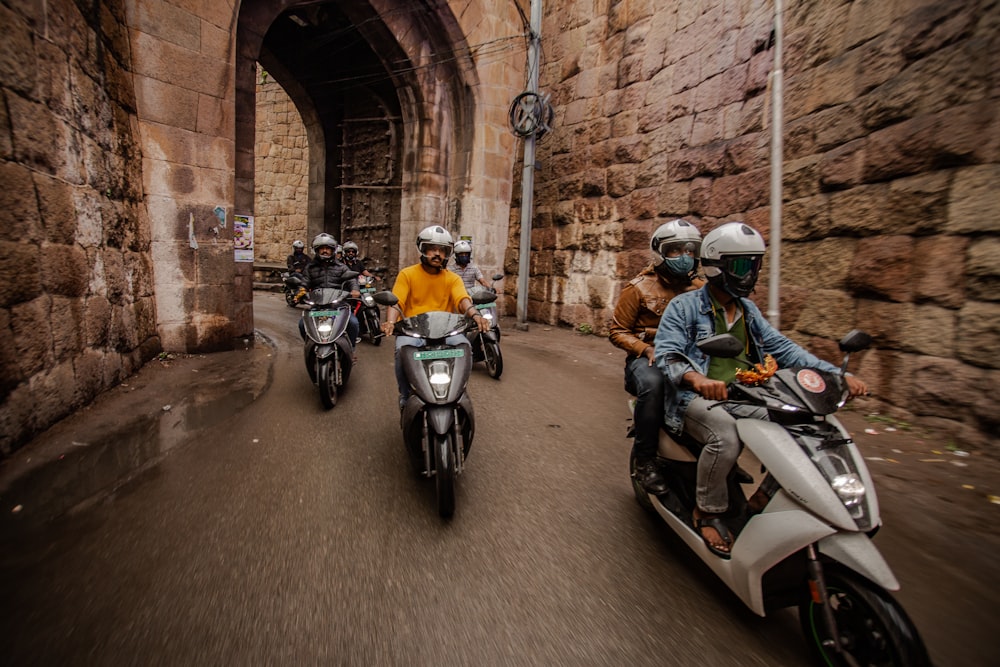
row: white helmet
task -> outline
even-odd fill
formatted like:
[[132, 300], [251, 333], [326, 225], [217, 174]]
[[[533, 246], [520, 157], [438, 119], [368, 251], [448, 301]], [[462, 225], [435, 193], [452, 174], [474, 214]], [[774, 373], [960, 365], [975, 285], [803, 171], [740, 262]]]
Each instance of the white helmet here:
[[298, 239], [294, 241], [293, 240], [292, 247], [296, 249], [300, 249], [304, 248], [304, 242]]
[[433, 225], [422, 230], [418, 235], [416, 240], [416, 244], [421, 256], [425, 257], [425, 246], [430, 245], [435, 245], [447, 248], [447, 255], [449, 256], [454, 246], [454, 242], [450, 233], [440, 225]]
[[356, 253], [359, 251], [358, 245], [352, 241], [349, 241], [343, 244], [343, 251], [346, 253], [352, 250]]
[[757, 280], [766, 246], [762, 236], [756, 230], [741, 222], [729, 222], [711, 231], [703, 238], [701, 257], [705, 275], [709, 282], [737, 297], [746, 297], [752, 292]]
[[653, 251], [657, 271], [661, 273], [666, 272], [667, 277], [673, 276], [680, 277], [684, 276], [693, 277], [696, 270], [702, 242], [701, 235], [698, 229], [692, 224], [682, 219], [676, 219], [660, 225], [651, 237], [650, 246]]
[[323, 246], [328, 246], [336, 250], [338, 244], [337, 243], [336, 239], [329, 234], [324, 232], [319, 234], [313, 239], [312, 244], [313, 249], [315, 250]]
[[454, 254], [465, 253], [472, 253], [472, 247], [471, 243], [467, 240], [461, 240], [456, 242], [454, 246]]

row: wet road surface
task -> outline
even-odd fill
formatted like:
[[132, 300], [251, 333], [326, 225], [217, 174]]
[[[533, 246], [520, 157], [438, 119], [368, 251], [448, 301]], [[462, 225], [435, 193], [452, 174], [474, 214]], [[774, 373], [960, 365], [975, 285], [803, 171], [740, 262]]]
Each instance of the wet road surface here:
[[[1, 653], [9, 664], [115, 664], [682, 665], [803, 665], [808, 661], [796, 618], [789, 611], [758, 619], [635, 503], [629, 484], [620, 356], [606, 341], [590, 337], [569, 351], [543, 334], [538, 324], [529, 332], [504, 332], [504, 377], [496, 382], [478, 364], [469, 383], [478, 427], [465, 473], [458, 480], [457, 515], [447, 523], [436, 516], [433, 484], [414, 475], [404, 452], [398, 425], [391, 339], [379, 347], [359, 344], [360, 362], [336, 408], [325, 412], [304, 368], [295, 311], [286, 307], [279, 294], [255, 295], [256, 327], [275, 343], [273, 373], [268, 389], [245, 409], [178, 445], [106, 501], [19, 537], [16, 548], [4, 550]], [[898, 597], [918, 623], [935, 615], [932, 583], [911, 580], [888, 528], [879, 543], [904, 586]], [[997, 645], [972, 646], [960, 663], [927, 641], [939, 665], [980, 664]]]

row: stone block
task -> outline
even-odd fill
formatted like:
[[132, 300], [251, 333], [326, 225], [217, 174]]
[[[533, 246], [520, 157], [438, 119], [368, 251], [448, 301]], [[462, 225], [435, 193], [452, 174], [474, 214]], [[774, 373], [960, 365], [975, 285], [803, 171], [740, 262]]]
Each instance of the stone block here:
[[[48, 242], [60, 244], [72, 244], [75, 240], [77, 215], [74, 197], [74, 188], [65, 183], [42, 174], [34, 174], [34, 184], [38, 198], [38, 209], [45, 232], [45, 238]], [[0, 200], [4, 199], [4, 194], [0, 192]], [[6, 208], [1, 202], [0, 211]]]
[[5, 308], [33, 300], [41, 294], [40, 251], [37, 246], [25, 244], [0, 241], [0, 307]]
[[81, 354], [84, 348], [84, 332], [85, 322], [84, 299], [55, 296], [52, 300], [50, 321], [52, 336], [54, 358], [58, 362], [70, 360]]
[[835, 190], [847, 188], [859, 184], [862, 180], [863, 168], [865, 161], [864, 140], [859, 139], [845, 144], [826, 152], [822, 157], [818, 167], [820, 185], [825, 190]]
[[86, 302], [84, 322], [82, 324], [84, 335], [84, 342], [87, 347], [94, 348], [102, 348], [107, 346], [110, 328], [111, 306], [106, 296], [102, 294], [88, 296]]
[[781, 279], [782, 284], [812, 289], [843, 289], [858, 245], [858, 240], [850, 238], [840, 238], [834, 237], [813, 242], [782, 244]]
[[901, 302], [910, 300], [913, 288], [914, 266], [913, 252], [914, 242], [911, 237], [885, 235], [870, 238], [860, 242], [847, 281], [847, 286], [858, 296], [875, 296]]
[[986, 400], [997, 406], [996, 398], [990, 398], [993, 394], [990, 387], [981, 386], [982, 369], [965, 364], [958, 360], [931, 356], [915, 356], [912, 368], [912, 381], [913, 393], [910, 408], [915, 414], [954, 419], [970, 412], [976, 404]]
[[[201, 96], [197, 92], [172, 83], [144, 76], [134, 76], [136, 102], [143, 111], [143, 119], [150, 122], [143, 124], [145, 131], [151, 131], [157, 127], [149, 123], [162, 124], [169, 127], [194, 131], [198, 130], [199, 103]], [[148, 150], [153, 150], [152, 156], [161, 151], [154, 140], [153, 145], [148, 145], [150, 141], [144, 140]]]
[[41, 273], [41, 280], [43, 288], [51, 294], [74, 297], [84, 296], [87, 291], [90, 273], [90, 266], [87, 260], [86, 252], [78, 246], [72, 245], [53, 244], [43, 246], [40, 253]]
[[973, 366], [996, 369], [1000, 367], [1000, 303], [971, 302], [966, 304], [959, 312], [956, 334], [956, 354], [958, 358]]
[[796, 330], [811, 335], [837, 340], [847, 332], [853, 328], [855, 319], [855, 305], [850, 296], [840, 291], [829, 289], [817, 289], [812, 291], [809, 300], [804, 305], [796, 320]]
[[967, 257], [965, 278], [968, 297], [983, 301], [1000, 301], [1000, 239], [992, 238], [985, 238], [970, 243]]
[[36, 242], [42, 238], [42, 229], [39, 219], [39, 207], [31, 170], [17, 164], [6, 162], [0, 164], [0, 229], [0, 240], [16, 242]]
[[949, 203], [947, 220], [943, 230], [955, 234], [962, 234], [991, 232], [995, 233], [1000, 232], [1000, 187], [1000, 164], [991, 164], [960, 169], [955, 174]]
[[10, 325], [13, 332], [18, 357], [20, 361], [23, 376], [29, 378], [53, 364], [52, 345], [52, 335], [50, 323], [50, 310], [51, 298], [44, 295], [30, 301], [14, 306], [10, 309]]
[[871, 185], [860, 185], [847, 190], [831, 193], [828, 198], [829, 212], [827, 234], [867, 236], [892, 233], [895, 229], [886, 223], [885, 203], [889, 197], [891, 186], [885, 182]]
[[965, 257], [969, 239], [964, 237], [940, 235], [924, 237], [915, 240], [914, 257], [918, 259], [922, 269], [914, 272], [913, 297], [918, 300], [929, 301], [953, 309], [961, 306], [965, 299], [965, 275], [968, 266], [962, 261]]
[[29, 97], [36, 89], [36, 73], [38, 69], [31, 26], [6, 6], [0, 6], [0, 25], [4, 25], [4, 45], [0, 52], [0, 80], [7, 87]]
[[4, 403], [12, 391], [28, 377], [23, 373], [17, 354], [16, 342], [11, 324], [11, 314], [9, 310], [0, 307], [0, 406]]
[[[135, 74], [164, 81], [183, 82], [192, 90], [210, 95], [227, 89], [227, 84], [234, 79], [228, 62], [205, 56], [197, 51], [189, 50], [142, 31], [132, 31], [132, 53], [141, 53], [143, 57], [135, 59]], [[140, 116], [145, 116], [145, 109], [140, 107]]]

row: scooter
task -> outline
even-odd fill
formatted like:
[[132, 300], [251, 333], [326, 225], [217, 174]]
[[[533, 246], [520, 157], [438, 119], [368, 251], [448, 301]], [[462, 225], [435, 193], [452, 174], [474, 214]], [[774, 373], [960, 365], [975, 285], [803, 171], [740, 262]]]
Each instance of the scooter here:
[[[395, 324], [394, 334], [423, 339], [426, 343], [422, 347], [404, 346], [399, 349], [403, 369], [412, 391], [401, 411], [400, 421], [405, 445], [417, 473], [435, 480], [438, 514], [446, 519], [454, 515], [456, 501], [455, 479], [463, 472], [475, 431], [475, 420], [472, 402], [466, 390], [473, 362], [471, 346], [465, 339], [458, 345], [449, 345], [445, 340], [451, 336], [467, 334], [476, 323], [463, 315], [436, 311], [398, 320]], [[395, 307], [399, 300], [391, 291], [376, 292], [375, 301], [388, 307]], [[472, 296], [473, 303], [487, 303], [496, 299], [496, 295], [485, 290]]]
[[[499, 379], [503, 371], [503, 361], [500, 346], [500, 330], [495, 297], [496, 291], [492, 286], [488, 289], [480, 287], [472, 291], [478, 293], [490, 293], [494, 294], [494, 299], [487, 303], [477, 303], [475, 306], [481, 315], [490, 322], [491, 328], [489, 332], [480, 332], [474, 329], [469, 335], [474, 362], [485, 362], [488, 374], [495, 379]], [[503, 278], [503, 274], [498, 273], [492, 276], [493, 283]]]
[[300, 291], [306, 287], [306, 280], [302, 274], [297, 272], [285, 272], [281, 274], [282, 282], [282, 289], [286, 303], [288, 306], [293, 308], [297, 306], [298, 302], [296, 298]]
[[[312, 383], [318, 385], [323, 406], [328, 410], [335, 406], [338, 396], [348, 381], [353, 365], [353, 349], [347, 333], [352, 307], [357, 300], [346, 290], [335, 288], [318, 288], [309, 292], [302, 302], [309, 308], [301, 313], [306, 337], [304, 349], [305, 364]], [[345, 280], [356, 277], [357, 273], [348, 271], [343, 274]]]
[[374, 286], [375, 277], [360, 275], [358, 279], [360, 286], [361, 298], [359, 310], [357, 314], [360, 328], [360, 335], [367, 338], [372, 345], [379, 346], [384, 336], [380, 328], [380, 309], [373, 297], [376, 290]]
[[[838, 375], [810, 368], [793, 369], [757, 368], [760, 372], [730, 385], [728, 403], [766, 408], [769, 420], [737, 419], [740, 440], [761, 465], [764, 508], [753, 511], [739, 485], [748, 482], [747, 473], [736, 466], [728, 478], [730, 509], [721, 519], [734, 538], [728, 560], [711, 552], [692, 525], [698, 444], [684, 435], [674, 439], [661, 429], [657, 464], [669, 490], [657, 496], [646, 492], [637, 480], [634, 451], [630, 461], [633, 489], [640, 506], [658, 515], [752, 611], [760, 615], [781, 607], [798, 606], [800, 625], [818, 665], [871, 665], [930, 666], [930, 660], [916, 627], [887, 590], [899, 590], [899, 583], [872, 540], [882, 523], [872, 479], [856, 444], [833, 415], [845, 402], [848, 395], [844, 378], [850, 354], [868, 348], [872, 339], [856, 329], [838, 343], [845, 356]], [[723, 334], [704, 339], [698, 346], [710, 356], [734, 358], [744, 346], [734, 336]]]

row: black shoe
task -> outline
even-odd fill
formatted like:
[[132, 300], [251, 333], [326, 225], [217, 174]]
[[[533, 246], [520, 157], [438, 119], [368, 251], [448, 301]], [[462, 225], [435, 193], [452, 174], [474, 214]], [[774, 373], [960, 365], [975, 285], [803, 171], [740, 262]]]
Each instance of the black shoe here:
[[637, 462], [635, 473], [635, 479], [643, 488], [648, 493], [659, 495], [667, 492], [668, 487], [665, 481], [657, 469], [655, 460], [651, 459], [643, 462]]

